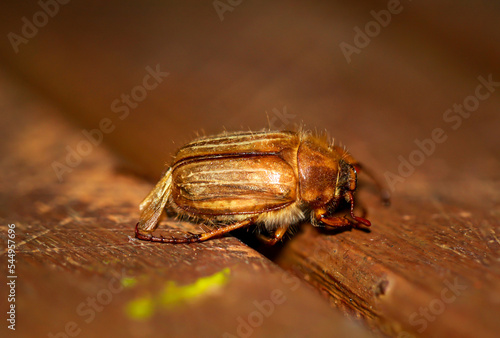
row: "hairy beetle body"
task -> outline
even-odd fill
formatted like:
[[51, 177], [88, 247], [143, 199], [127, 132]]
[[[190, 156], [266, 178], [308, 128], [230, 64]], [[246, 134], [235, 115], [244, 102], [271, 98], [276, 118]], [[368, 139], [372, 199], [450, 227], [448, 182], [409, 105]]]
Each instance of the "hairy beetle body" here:
[[[303, 132], [273, 132], [266, 131], [227, 133], [216, 136], [197, 139], [179, 149], [172, 164], [153, 190], [141, 204], [141, 218], [136, 228], [136, 237], [152, 241], [175, 243], [202, 241], [234, 229], [256, 223], [275, 235], [268, 241], [273, 244], [282, 237], [290, 225], [297, 224], [309, 215], [313, 225], [323, 224], [337, 226], [362, 223], [369, 226], [370, 221], [353, 215], [353, 193], [356, 188], [356, 168], [360, 165], [344, 150], [329, 144], [325, 139]], [[158, 219], [166, 205], [179, 215], [192, 217], [209, 224], [224, 225], [204, 234], [190, 234], [182, 238], [153, 237], [152, 233], [157, 226]], [[334, 217], [333, 213], [342, 199], [351, 203], [351, 213], [352, 221], [344, 217]]]

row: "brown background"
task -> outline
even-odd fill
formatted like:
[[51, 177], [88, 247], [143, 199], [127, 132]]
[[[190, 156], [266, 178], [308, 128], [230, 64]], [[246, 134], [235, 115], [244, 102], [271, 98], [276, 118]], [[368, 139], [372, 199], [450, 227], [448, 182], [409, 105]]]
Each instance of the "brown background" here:
[[[27, 336], [59, 332], [69, 320], [79, 323], [85, 335], [123, 333], [138, 336], [162, 332], [183, 335], [203, 330], [216, 337], [236, 329], [238, 315], [245, 317], [254, 310], [253, 300], [266, 298], [274, 288], [288, 290], [282, 279], [285, 269], [302, 279], [300, 295], [295, 293], [254, 331], [255, 335], [316, 333], [330, 336], [341, 332], [398, 335], [494, 335], [499, 327], [495, 322], [500, 312], [499, 169], [499, 95], [496, 89], [455, 131], [442, 115], [475, 93], [479, 76], [500, 81], [498, 58], [500, 54], [500, 7], [494, 2], [402, 1], [400, 11], [348, 63], [339, 46], [343, 42], [354, 45], [355, 30], [374, 20], [372, 11], [387, 10], [387, 1], [349, 3], [281, 1], [245, 1], [224, 13], [222, 22], [211, 1], [168, 4], [157, 2], [68, 2], [16, 52], [9, 40], [9, 33], [22, 34], [23, 16], [32, 22], [41, 5], [5, 1], [0, 4], [2, 41], [0, 46], [2, 123], [2, 247], [8, 223], [16, 223], [18, 238], [18, 329]], [[389, 172], [398, 174], [401, 156], [406, 159], [417, 149], [415, 141], [430, 138], [433, 130], [441, 127], [448, 138], [394, 189], [391, 208], [381, 207], [369, 182], [358, 195], [369, 210], [372, 232], [348, 231], [336, 234], [315, 231], [306, 225], [285, 247], [267, 254], [273, 262], [231, 237], [200, 245], [171, 247], [140, 243], [128, 239], [138, 215], [137, 206], [152, 186], [141, 177], [157, 180], [176, 148], [200, 133], [269, 127], [274, 127], [292, 128], [301, 122], [311, 129], [326, 130], [382, 177]], [[231, 282], [225, 290], [178, 311], [161, 310], [151, 320], [138, 323], [125, 317], [122, 310], [127, 301], [162, 286], [169, 279], [185, 285], [228, 266], [232, 268]], [[78, 304], [107, 285], [124, 268], [129, 276], [151, 276], [141, 287], [119, 294], [88, 326], [75, 311]], [[66, 164], [68, 148], [75, 149], [84, 138], [82, 131], [98, 128], [101, 120], [110, 118], [115, 128], [59, 182], [52, 166], [55, 162]], [[142, 84], [149, 66], [170, 73], [123, 121], [111, 107], [112, 102]], [[409, 316], [435, 301], [456, 277], [466, 288], [419, 332], [420, 325], [411, 324]], [[328, 303], [353, 317], [365, 319], [356, 326], [328, 307]], [[194, 225], [164, 221], [163, 228], [201, 230]], [[6, 297], [1, 296], [2, 312], [7, 306]], [[282, 121], [276, 110], [291, 116]]]

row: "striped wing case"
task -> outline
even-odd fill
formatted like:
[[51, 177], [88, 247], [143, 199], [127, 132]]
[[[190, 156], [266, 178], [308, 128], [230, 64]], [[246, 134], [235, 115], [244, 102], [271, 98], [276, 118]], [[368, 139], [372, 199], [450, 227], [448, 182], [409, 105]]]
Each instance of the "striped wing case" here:
[[233, 215], [238, 214], [257, 214], [280, 209], [296, 201], [297, 193], [297, 151], [299, 144], [299, 137], [294, 133], [281, 132], [275, 133], [248, 133], [229, 134], [195, 140], [180, 149], [176, 156], [172, 170], [172, 201], [181, 209], [191, 214], [199, 216]]

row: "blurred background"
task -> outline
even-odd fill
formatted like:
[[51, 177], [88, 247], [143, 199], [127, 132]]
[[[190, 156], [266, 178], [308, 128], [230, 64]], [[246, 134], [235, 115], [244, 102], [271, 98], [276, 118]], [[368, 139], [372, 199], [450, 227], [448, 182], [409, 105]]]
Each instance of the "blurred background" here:
[[[5, 0], [0, 3], [0, 101], [2, 189], [0, 217], [17, 224], [24, 246], [19, 254], [23, 274], [19, 312], [34, 323], [28, 332], [56, 332], [75, 319], [75, 306], [125, 269], [132, 276], [157, 276], [157, 286], [169, 279], [187, 283], [231, 266], [236, 277], [224, 297], [214, 298], [202, 307], [174, 314], [183, 320], [193, 317], [192, 325], [181, 325], [168, 311], [148, 329], [132, 320], [125, 323], [122, 304], [136, 296], [125, 292], [86, 330], [95, 335], [125, 333], [133, 326], [138, 337], [169, 329], [216, 333], [233, 324], [218, 313], [252, 313], [254, 301], [280, 283], [284, 268], [315, 286], [290, 303], [289, 312], [278, 313], [261, 328], [270, 336], [288, 323], [288, 331], [300, 337], [315, 327], [319, 333], [332, 332], [342, 323], [347, 331], [355, 329], [337, 312], [335, 322], [329, 304], [368, 322], [373, 330], [362, 333], [406, 337], [423, 333], [408, 318], [442, 294], [444, 280], [467, 279], [468, 290], [437, 321], [429, 321], [428, 335], [441, 336], [478, 332], [484, 337], [498, 332], [497, 314], [500, 303], [499, 227], [500, 205], [500, 113], [500, 3], [496, 1], [273, 1], [245, 0], [171, 1], [75, 1], [61, 0], [17, 1]], [[361, 192], [374, 225], [372, 233], [357, 231], [325, 237], [310, 229], [295, 236], [276, 264], [270, 262], [231, 237], [197, 246], [155, 247], [128, 240], [138, 216], [137, 206], [152, 185], [160, 176], [177, 148], [201, 134], [211, 135], [225, 130], [294, 129], [298, 126], [329, 133], [363, 163], [372, 168], [393, 193], [393, 207], [382, 208], [375, 194]], [[197, 232], [192, 224], [173, 225]], [[231, 247], [226, 257], [220, 245]], [[302, 326], [303, 318], [314, 324]]]
[[[479, 108], [455, 131], [443, 119], [444, 112], [474, 93], [480, 75], [500, 81], [498, 58], [500, 54], [500, 5], [494, 1], [358, 1], [348, 3], [325, 1], [200, 1], [162, 2], [154, 1], [62, 2], [46, 0], [26, 2], [4, 1], [0, 6], [3, 16], [0, 25], [4, 38], [0, 46], [1, 66], [12, 75], [28, 83], [61, 107], [61, 111], [83, 131], [98, 128], [103, 119], [110, 119], [114, 130], [104, 135], [103, 142], [137, 171], [156, 179], [177, 148], [200, 133], [211, 134], [229, 130], [272, 128], [291, 129], [302, 122], [309, 129], [325, 130], [348, 147], [361, 161], [369, 163], [382, 173], [386, 171], [397, 173], [398, 155], [407, 156], [415, 147], [414, 140], [428, 138], [434, 128], [442, 128], [450, 135], [448, 140], [424, 166], [431, 166], [440, 178], [450, 175], [449, 168], [477, 171], [476, 164], [498, 150], [498, 92], [480, 103]], [[62, 145], [76, 147], [77, 140], [61, 140]]]

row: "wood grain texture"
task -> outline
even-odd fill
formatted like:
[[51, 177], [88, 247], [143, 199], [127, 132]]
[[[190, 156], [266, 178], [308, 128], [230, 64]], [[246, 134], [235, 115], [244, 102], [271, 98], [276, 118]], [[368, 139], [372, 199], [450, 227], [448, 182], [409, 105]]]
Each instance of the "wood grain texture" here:
[[[456, 211], [455, 207], [431, 198], [431, 201], [413, 201], [413, 209], [408, 202], [396, 200], [390, 210], [374, 210], [372, 232], [350, 231], [334, 235], [308, 227], [287, 246], [277, 262], [282, 266], [290, 268], [321, 290], [337, 306], [366, 319], [377, 327], [384, 327], [388, 332], [445, 336], [495, 336], [499, 326], [498, 315], [500, 308], [500, 271], [498, 264], [500, 251], [498, 220], [493, 216], [482, 217], [484, 210], [467, 208], [468, 212]], [[427, 211], [423, 216], [421, 210], [431, 211], [430, 220]]]
[[[0, 151], [0, 166], [1, 170], [0, 239], [1, 281], [5, 286], [7, 273], [7, 224], [16, 224], [16, 332], [11, 332], [3, 322], [0, 329], [1, 337], [68, 336], [93, 337], [101, 336], [148, 337], [163, 335], [175, 337], [206, 336], [214, 337], [320, 335], [327, 332], [335, 336], [371, 336], [366, 328], [335, 311], [311, 288], [235, 238], [227, 237], [195, 245], [165, 245], [141, 242], [133, 238], [133, 228], [139, 217], [138, 205], [152, 186], [124, 169], [104, 147], [95, 146], [59, 180], [51, 164], [67, 154], [67, 145], [77, 150], [82, 139], [81, 131], [70, 126], [57, 114], [57, 110], [22, 87], [16, 86], [2, 74], [0, 78], [0, 101], [3, 108], [0, 130], [3, 140]], [[164, 234], [189, 231], [200, 232], [199, 226], [185, 222], [163, 221], [160, 226]], [[8, 307], [6, 288], [1, 287], [0, 308], [6, 312]]]
[[[342, 42], [354, 44], [356, 28], [363, 30], [377, 12], [387, 9], [387, 1], [360, 1], [347, 3], [283, 1], [246, 1], [220, 19], [211, 4], [155, 4], [109, 1], [106, 6], [71, 2], [16, 53], [6, 38], [0, 42], [0, 57], [10, 72], [15, 73], [60, 105], [66, 118], [89, 131], [98, 128], [102, 119], [110, 119], [116, 128], [103, 139], [113, 153], [125, 159], [127, 168], [156, 180], [178, 147], [193, 139], [195, 131], [213, 135], [224, 130], [258, 130], [271, 124], [278, 128], [305, 122], [309, 128], [325, 129], [346, 145], [355, 158], [387, 180], [393, 191], [392, 207], [381, 207], [372, 185], [365, 181], [356, 197], [356, 205], [364, 203], [372, 224], [371, 233], [356, 230], [335, 233], [313, 229], [307, 225], [277, 254], [276, 262], [311, 283], [332, 305], [366, 320], [376, 330], [392, 336], [496, 336], [500, 328], [496, 322], [500, 304], [500, 205], [499, 70], [500, 10], [495, 2], [466, 1], [401, 2], [402, 11], [349, 60], [339, 47]], [[21, 93], [7, 109], [23, 106], [29, 114], [7, 115], [5, 139], [0, 145], [3, 154], [15, 154], [2, 157], [3, 181], [2, 214], [20, 220], [21, 233], [36, 234], [23, 260], [33, 264], [23, 272], [27, 274], [25, 290], [36, 290], [29, 302], [40, 300], [44, 311], [31, 315], [42, 328], [54, 296], [62, 323], [75, 317], [75, 307], [90, 293], [83, 291], [93, 278], [101, 278], [93, 294], [120, 270], [98, 263], [102, 276], [85, 270], [88, 260], [109, 261], [103, 253], [111, 239], [129, 235], [123, 223], [134, 222], [135, 207], [151, 186], [120, 171], [103, 158], [87, 159], [64, 178], [72, 184], [56, 185], [50, 163], [54, 160], [65, 162], [66, 145], [76, 146], [83, 134], [59, 126], [41, 112], [54, 109], [31, 104], [29, 95]], [[123, 255], [116, 268], [131, 262], [134, 268], [166, 275], [172, 273], [160, 267], [177, 262], [168, 249], [131, 242], [124, 247], [146, 253], [141, 260], [118, 244], [110, 248], [113, 257]], [[115, 112], [111, 105], [124, 94], [129, 95], [157, 65], [169, 75], [132, 110]], [[0, 24], [3, 35], [21, 30], [22, 16], [31, 17], [39, 5], [5, 1], [0, 6], [8, 15]], [[206, 260], [196, 267], [208, 273], [201, 273], [190, 265], [175, 276], [189, 283], [220, 270], [227, 265]], [[196, 257], [213, 256], [224, 243], [241, 244], [233, 238], [200, 245], [211, 250]], [[79, 243], [83, 249], [68, 249], [71, 255], [65, 255], [57, 238], [51, 237], [60, 224], [62, 243]], [[301, 302], [302, 310], [287, 318], [294, 324], [315, 311]], [[244, 277], [234, 293], [259, 292], [248, 287], [255, 277]], [[162, 226], [186, 230], [193, 229], [191, 224], [163, 222]], [[234, 255], [252, 263], [246, 256], [254, 251], [238, 247]], [[79, 296], [70, 303], [54, 295], [53, 282], [63, 297]], [[181, 246], [175, 257], [195, 251], [191, 246]], [[246, 299], [234, 307], [249, 310], [253, 301]], [[195, 322], [207, 323], [201, 312], [191, 312]], [[117, 232], [103, 232], [97, 222], [104, 222]], [[274, 264], [263, 265], [263, 271], [280, 271]], [[100, 195], [112, 188], [104, 182], [115, 182], [113, 195]], [[88, 236], [100, 245], [91, 247], [85, 240]], [[273, 284], [259, 274], [256, 278], [266, 285]], [[322, 329], [312, 323], [302, 330]], [[104, 319], [99, 326], [92, 333], [106, 328]], [[27, 282], [38, 281], [42, 275], [50, 283]], [[208, 306], [216, 313], [218, 302]], [[79, 238], [81, 228], [90, 233]], [[175, 323], [186, 322], [178, 316]], [[184, 325], [186, 330], [199, 327]], [[284, 316], [277, 323], [285, 325]]]

